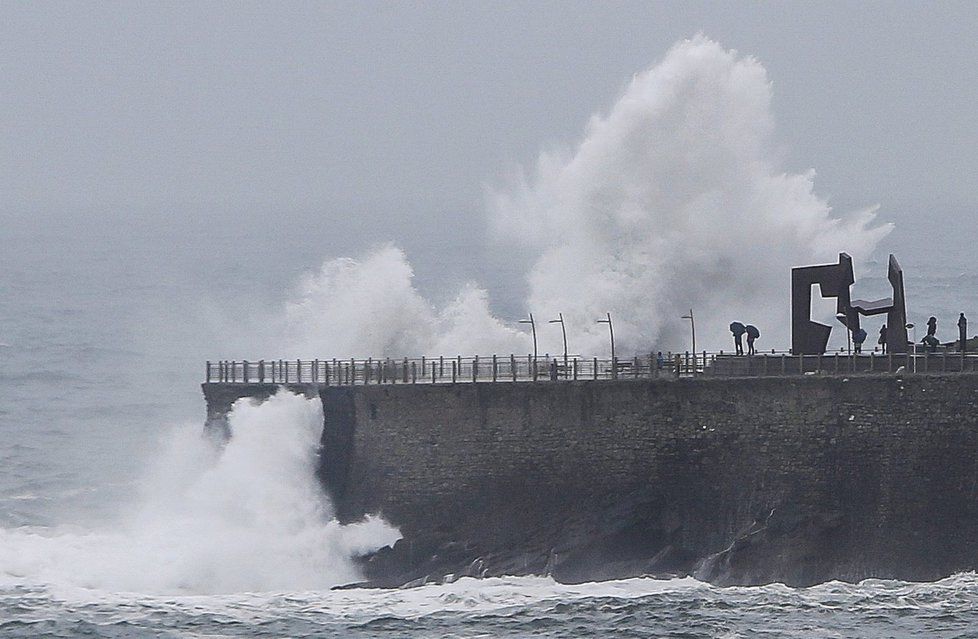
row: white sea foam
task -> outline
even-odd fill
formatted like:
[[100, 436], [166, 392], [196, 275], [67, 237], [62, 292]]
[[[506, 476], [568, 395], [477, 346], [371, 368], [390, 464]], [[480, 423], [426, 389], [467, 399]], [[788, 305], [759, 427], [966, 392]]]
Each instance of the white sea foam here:
[[243, 400], [236, 403], [230, 415], [231, 438], [225, 446], [201, 436], [199, 425], [176, 429], [162, 439], [155, 465], [137, 489], [143, 492], [142, 506], [111, 528], [103, 531], [0, 529], [0, 579], [57, 586], [149, 593], [211, 593], [325, 588], [360, 578], [351, 557], [396, 541], [398, 533], [376, 517], [347, 527], [337, 523], [315, 476], [318, 442], [322, 427], [321, 402], [282, 392], [259, 405]]
[[[532, 171], [490, 194], [490, 214], [498, 236], [532, 255], [525, 308], [543, 319], [563, 313], [574, 353], [604, 354], [608, 329], [594, 321], [612, 312], [621, 353], [686, 347], [688, 327], [680, 317], [691, 307], [697, 315], [700, 345], [722, 349], [730, 339], [726, 327], [734, 319], [760, 326], [763, 345], [784, 346], [788, 339], [788, 270], [794, 265], [834, 259], [839, 251], [848, 251], [858, 261], [868, 258], [890, 225], [874, 225], [875, 207], [837, 218], [825, 200], [813, 193], [814, 170], [795, 175], [782, 168], [773, 138], [770, 82], [761, 63], [700, 36], [675, 45], [659, 64], [635, 76], [608, 114], [592, 116], [580, 142], [570, 151], [543, 153]], [[304, 280], [287, 310], [293, 355], [368, 356], [388, 355], [526, 353], [530, 343], [490, 313], [486, 293], [473, 283], [446, 309], [436, 310], [411, 286], [411, 267], [402, 251], [387, 245], [360, 260], [334, 259]], [[541, 351], [560, 352], [559, 335], [541, 332]]]

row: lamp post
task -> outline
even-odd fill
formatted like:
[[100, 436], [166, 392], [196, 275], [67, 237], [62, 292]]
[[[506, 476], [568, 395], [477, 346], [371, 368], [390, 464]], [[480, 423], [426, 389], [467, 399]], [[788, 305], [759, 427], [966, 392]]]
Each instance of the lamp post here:
[[600, 319], [595, 322], [598, 323], [607, 323], [609, 327], [611, 350], [612, 367], [613, 377], [617, 377], [617, 367], [613, 326], [610, 312], [606, 314], [606, 319]]
[[537, 338], [535, 328], [535, 322], [532, 313], [529, 313], [529, 319], [518, 320], [520, 324], [530, 324], [533, 342], [533, 354], [534, 364], [536, 363], [538, 351], [537, 350]]
[[847, 317], [845, 313], [840, 312], [836, 314], [836, 318], [845, 326], [847, 333], [847, 353], [851, 358], [851, 330], [848, 324]]
[[547, 323], [560, 323], [562, 331], [563, 343], [563, 357], [565, 370], [567, 365], [568, 359], [568, 353], [566, 331], [565, 324], [562, 315], [562, 313], [558, 313], [558, 319], [551, 320]]
[[[692, 307], [689, 311], [688, 315], [684, 315], [681, 319], [687, 319], [690, 321], [692, 342], [692, 347], [694, 367], [694, 372], [696, 369], [696, 357], [697, 349], [696, 351], [695, 330], [695, 324], [694, 319], [693, 310]], [[704, 360], [704, 369], [707, 363]]]
[[851, 331], [846, 314], [841, 312], [836, 314], [836, 318], [845, 326], [847, 334], [847, 353], [849, 360], [849, 367], [852, 372], [854, 369], [854, 362], [852, 357], [851, 344]]
[[916, 346], [917, 348], [915, 325], [912, 323], [907, 323], [906, 326], [907, 329], [912, 331], [912, 352], [913, 358], [912, 371], [916, 374]]

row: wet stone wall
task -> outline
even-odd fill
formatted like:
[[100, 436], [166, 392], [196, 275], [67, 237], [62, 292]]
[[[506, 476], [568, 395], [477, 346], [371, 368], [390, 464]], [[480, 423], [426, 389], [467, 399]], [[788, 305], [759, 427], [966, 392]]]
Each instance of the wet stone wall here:
[[[764, 378], [759, 379], [639, 380], [318, 388], [324, 407], [322, 475], [343, 520], [377, 512], [402, 529], [407, 545], [373, 563], [374, 579], [382, 580], [457, 571], [476, 560], [483, 574], [548, 572], [566, 581], [646, 574], [690, 573], [717, 583], [803, 583], [870, 577], [931, 579], [978, 566], [978, 374], [943, 375]], [[207, 399], [216, 406], [221, 389], [213, 389]]]

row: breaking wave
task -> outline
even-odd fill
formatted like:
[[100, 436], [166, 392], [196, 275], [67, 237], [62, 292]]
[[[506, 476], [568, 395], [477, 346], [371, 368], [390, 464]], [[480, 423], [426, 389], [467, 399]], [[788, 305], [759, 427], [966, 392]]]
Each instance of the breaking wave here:
[[175, 429], [161, 440], [156, 462], [138, 487], [141, 506], [105, 530], [83, 531], [68, 527], [0, 529], [0, 586], [37, 585], [148, 593], [222, 593], [254, 591], [322, 589], [360, 579], [352, 557], [394, 542], [400, 535], [378, 518], [343, 527], [333, 518], [331, 506], [315, 477], [322, 420], [321, 402], [282, 392], [260, 404], [239, 400], [228, 417], [232, 436], [226, 444], [201, 435], [199, 424]]

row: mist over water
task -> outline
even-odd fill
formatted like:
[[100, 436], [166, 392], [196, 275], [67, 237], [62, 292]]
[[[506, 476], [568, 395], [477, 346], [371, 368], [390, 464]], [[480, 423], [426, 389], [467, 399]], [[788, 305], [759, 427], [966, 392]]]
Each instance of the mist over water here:
[[[849, 252], [858, 263], [868, 259], [892, 225], [875, 223], [875, 207], [839, 217], [814, 191], [814, 171], [791, 175], [780, 166], [774, 132], [771, 83], [762, 64], [701, 36], [677, 44], [659, 64], [635, 76], [608, 112], [592, 116], [579, 143], [566, 152], [543, 152], [532, 171], [518, 175], [508, 187], [491, 191], [489, 213], [498, 240], [529, 257], [528, 298], [503, 303], [522, 307], [544, 320], [563, 312], [576, 354], [605, 355], [608, 329], [594, 320], [611, 312], [621, 353], [637, 353], [683, 345], [687, 328], [675, 320], [692, 307], [698, 312], [701, 342], [712, 349], [727, 343], [727, 325], [735, 319], [760, 325], [767, 344], [785, 344], [788, 336], [788, 271], [794, 265], [835, 260], [839, 251]], [[345, 258], [327, 261], [320, 271], [303, 279], [286, 311], [291, 357], [330, 353], [345, 357], [518, 353], [532, 351], [527, 335], [517, 333], [492, 314], [485, 290], [471, 282], [448, 304], [438, 310], [415, 290], [408, 256], [389, 244], [357, 260]]]

